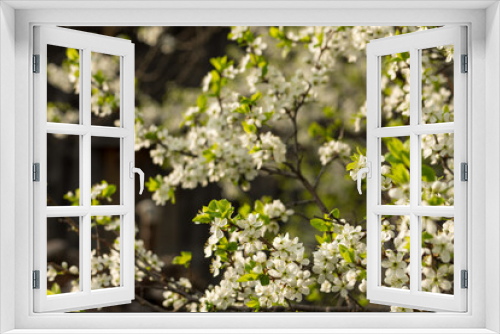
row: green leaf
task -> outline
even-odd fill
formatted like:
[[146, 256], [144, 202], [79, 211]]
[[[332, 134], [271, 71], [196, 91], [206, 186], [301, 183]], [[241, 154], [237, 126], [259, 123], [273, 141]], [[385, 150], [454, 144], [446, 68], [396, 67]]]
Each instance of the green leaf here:
[[246, 203], [245, 204], [239, 207], [238, 212], [241, 216], [246, 217], [252, 210], [250, 205]]
[[364, 307], [369, 304], [369, 300], [363, 297], [362, 297], [358, 300], [359, 306], [360, 304], [363, 308]]
[[408, 169], [410, 167], [409, 146], [409, 141], [404, 143], [397, 138], [389, 138], [384, 140], [388, 149], [390, 153], [386, 158], [392, 164], [396, 163], [400, 163], [404, 164]]
[[102, 196], [105, 197], [109, 197], [113, 195], [116, 191], [116, 186], [112, 184], [109, 184], [102, 192]]
[[326, 132], [324, 128], [316, 122], [312, 122], [309, 126], [308, 129], [308, 133], [311, 138], [320, 137], [322, 138], [325, 137]]
[[217, 208], [220, 213], [222, 219], [223, 218], [227, 218], [233, 213], [234, 209], [231, 204], [230, 202], [225, 199], [223, 199], [219, 201], [216, 201]]
[[312, 226], [319, 231], [323, 232], [328, 231], [329, 231], [332, 226], [332, 224], [331, 223], [318, 218], [315, 218], [311, 220], [310, 221], [311, 226]]
[[358, 280], [366, 279], [367, 277], [367, 271], [363, 269], [361, 269], [359, 274], [358, 276]]
[[262, 93], [259, 91], [256, 92], [256, 93], [251, 96], [251, 100], [254, 104], [256, 102], [262, 97]]
[[339, 252], [346, 262], [351, 263], [355, 262], [355, 256], [353, 251], [342, 244], [339, 244]]
[[258, 91], [249, 98], [242, 96], [240, 98], [240, 102], [242, 105], [242, 107], [246, 107], [246, 109], [242, 111], [238, 111], [241, 113], [246, 113], [250, 112], [250, 110], [248, 106], [252, 106], [256, 105], [256, 102], [260, 99], [262, 95], [261, 92]]
[[411, 237], [408, 236], [404, 237], [404, 238], [406, 242], [406, 246], [405, 244], [404, 249], [407, 249], [405, 250], [410, 251], [410, 238]]
[[50, 295], [48, 294], [52, 295], [61, 294], [61, 289], [59, 285], [59, 284], [54, 282], [51, 288], [48, 292], [47, 294]]
[[217, 71], [221, 72], [222, 70], [222, 66], [220, 60], [220, 58], [212, 58], [211, 57], [210, 62]]
[[249, 134], [253, 134], [257, 132], [257, 127], [253, 124], [248, 124], [248, 123], [244, 121], [241, 123], [243, 128], [245, 132]]
[[250, 262], [245, 264], [245, 271], [252, 271], [252, 269], [256, 266], [256, 262], [252, 260], [250, 260]]
[[216, 200], [212, 200], [212, 202], [211, 200], [208, 206], [208, 209], [211, 211], [217, 211], [218, 207], [217, 205], [217, 201]]
[[254, 211], [258, 213], [263, 213], [264, 211], [264, 205], [261, 200], [256, 200], [254, 204]]
[[201, 213], [203, 214], [198, 214], [192, 221], [196, 223], [206, 224], [210, 223], [213, 219], [212, 218], [209, 214], [205, 213]]
[[250, 273], [242, 276], [236, 281], [239, 282], [246, 282], [258, 280], [260, 275], [258, 274]]
[[310, 291], [309, 295], [306, 295], [306, 300], [310, 302], [320, 302], [322, 299], [322, 295], [319, 289], [316, 284], [314, 284], [310, 286], [309, 285]]
[[79, 61], [79, 51], [75, 49], [71, 48], [67, 48], [66, 50], [66, 54], [67, 58], [71, 60], [72, 61]]
[[260, 303], [257, 297], [251, 297], [251, 300], [246, 303], [245, 305], [251, 308], [255, 309], [255, 311], [258, 311], [260, 308]]
[[444, 204], [445, 203], [445, 199], [439, 196], [432, 196], [429, 200], [428, 198], [428, 202], [430, 206], [440, 206]]
[[280, 39], [279, 40], [285, 39], [285, 35], [284, 31], [277, 27], [270, 27], [269, 32], [270, 36], [276, 39]]
[[325, 242], [324, 238], [318, 235], [315, 235], [315, 237], [319, 245], [320, 243], [320, 245], [323, 244]]
[[399, 163], [397, 164], [393, 164], [391, 170], [391, 175], [387, 175], [395, 182], [401, 185], [409, 183], [410, 177], [409, 171], [408, 170], [403, 164]]
[[220, 257], [222, 262], [227, 262], [228, 260], [227, 252], [225, 250], [221, 249], [217, 249], [215, 252], [215, 255]]
[[318, 41], [318, 44], [314, 46], [320, 47], [318, 46], [321, 46], [324, 38], [323, 29], [323, 27], [319, 32], [315, 33], [315, 35]]
[[325, 107], [324, 109], [323, 107], [323, 112], [326, 117], [334, 117], [335, 115], [334, 109], [331, 107]]
[[330, 216], [331, 214], [334, 218], [339, 219], [340, 215], [340, 212], [338, 208], [333, 209], [330, 213]]
[[268, 275], [263, 274], [259, 276], [259, 279], [262, 286], [266, 286], [269, 285], [270, 281], [270, 279]]
[[432, 182], [436, 181], [436, 174], [434, 170], [434, 169], [427, 165], [423, 164], [422, 165], [422, 181], [428, 182]]
[[202, 154], [205, 159], [207, 163], [212, 161], [216, 159], [216, 156], [211, 149], [207, 149], [202, 152]]
[[150, 177], [148, 182], [146, 182], [146, 186], [150, 192], [153, 192], [161, 188], [161, 183], [162, 185], [163, 180], [161, 175], [158, 175], [154, 178]]
[[190, 264], [190, 262], [192, 258], [192, 253], [188, 251], [181, 251], [181, 255], [179, 256], [177, 256], [172, 260], [172, 264], [181, 265], [182, 265], [186, 268], [188, 268]]
[[200, 95], [197, 99], [197, 105], [198, 107], [200, 112], [205, 112], [207, 108], [207, 96], [205, 95]]

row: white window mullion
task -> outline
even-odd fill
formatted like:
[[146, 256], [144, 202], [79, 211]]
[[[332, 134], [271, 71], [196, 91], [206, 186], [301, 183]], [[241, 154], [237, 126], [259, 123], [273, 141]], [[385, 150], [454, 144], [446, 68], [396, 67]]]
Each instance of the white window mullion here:
[[[88, 127], [85, 126], [80, 124], [71, 124], [57, 123], [47, 122], [46, 129], [47, 133], [55, 134], [74, 135], [81, 135], [79, 136], [85, 135], [88, 131]], [[81, 95], [80, 93], [80, 98], [82, 98]]]
[[[419, 242], [421, 233], [420, 218], [415, 212], [411, 211], [410, 218], [410, 290], [413, 294], [419, 290], [421, 278], [420, 269], [421, 265], [420, 260], [421, 255]], [[420, 51], [413, 47], [410, 51], [410, 124], [411, 128], [415, 128], [420, 122], [420, 106], [421, 102], [420, 85]], [[410, 207], [418, 206], [420, 203], [421, 190], [420, 185], [420, 149], [419, 136], [412, 131], [410, 134]]]
[[454, 207], [450, 206], [415, 206], [393, 205], [377, 205], [372, 208], [372, 212], [381, 215], [409, 215], [413, 213], [419, 216], [440, 217], [454, 217]]
[[[82, 291], [87, 294], [91, 294], [91, 216], [90, 212], [91, 202], [91, 134], [87, 131], [82, 137], [83, 142], [80, 163], [80, 168], [82, 171], [82, 179], [80, 195], [82, 199], [82, 204], [86, 212], [83, 218], [83, 228], [81, 232], [80, 231], [82, 240], [80, 244], [81, 251], [80, 256], [82, 264], [82, 268], [80, 268], [80, 275], [82, 282]], [[80, 63], [80, 68], [82, 79], [81, 91], [82, 105], [82, 123], [85, 128], [89, 128], [91, 123], [91, 52], [88, 47], [83, 50], [83, 57]]]
[[105, 216], [122, 215], [127, 213], [130, 212], [130, 208], [124, 205], [100, 205], [96, 206], [91, 206], [90, 211], [91, 216]]
[[121, 128], [117, 128], [100, 126], [90, 126], [90, 130], [89, 130], [92, 136], [106, 137], [111, 138], [121, 138], [126, 137], [128, 133], [125, 129]]

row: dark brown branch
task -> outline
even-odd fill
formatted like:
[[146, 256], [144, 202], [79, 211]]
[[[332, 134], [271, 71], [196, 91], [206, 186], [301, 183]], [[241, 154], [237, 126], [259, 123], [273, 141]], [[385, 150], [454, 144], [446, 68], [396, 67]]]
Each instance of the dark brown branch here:
[[150, 307], [151, 308], [157, 312], [166, 312], [168, 311], [164, 308], [152, 303], [136, 293], [135, 295], [135, 299], [139, 302], [139, 304]]

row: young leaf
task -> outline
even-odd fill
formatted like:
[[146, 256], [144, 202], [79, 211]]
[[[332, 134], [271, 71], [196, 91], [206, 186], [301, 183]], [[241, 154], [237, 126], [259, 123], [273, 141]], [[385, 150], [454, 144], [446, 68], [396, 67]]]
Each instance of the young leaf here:
[[190, 252], [185, 251], [181, 251], [181, 255], [180, 256], [176, 256], [172, 261], [172, 264], [181, 265], [182, 265], [186, 268], [188, 268], [190, 264], [190, 262], [192, 258], [192, 253]]
[[212, 221], [212, 217], [208, 214], [204, 213], [200, 214], [198, 214], [192, 221], [196, 223], [207, 224], [211, 222]]
[[246, 122], [241, 122], [242, 126], [245, 132], [249, 134], [252, 134], [257, 132], [257, 127], [253, 124], [249, 124]]
[[330, 216], [331, 214], [334, 218], [339, 219], [340, 215], [340, 212], [338, 208], [333, 209], [330, 213]]
[[343, 244], [339, 244], [339, 252], [346, 262], [351, 263], [355, 262], [355, 259], [354, 252], [348, 248], [344, 245]]
[[262, 286], [266, 286], [269, 285], [270, 281], [270, 279], [268, 275], [265, 275], [263, 274], [259, 276], [259, 279]]
[[311, 220], [310, 219], [310, 224], [319, 231], [322, 232], [329, 231], [332, 224], [329, 222], [323, 220], [321, 219], [315, 218]]
[[250, 273], [242, 276], [236, 281], [239, 282], [246, 282], [258, 280], [260, 275], [258, 274]]
[[258, 311], [260, 308], [260, 304], [258, 299], [254, 297], [252, 299], [246, 303], [246, 307], [247, 306], [251, 308], [255, 309], [255, 311]]

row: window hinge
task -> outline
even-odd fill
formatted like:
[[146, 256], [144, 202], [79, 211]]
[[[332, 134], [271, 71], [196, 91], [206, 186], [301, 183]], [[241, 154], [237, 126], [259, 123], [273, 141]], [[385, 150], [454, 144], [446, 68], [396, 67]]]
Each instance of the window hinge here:
[[40, 55], [38, 54], [34, 54], [33, 57], [33, 73], [40, 73]]
[[35, 182], [39, 182], [40, 180], [40, 164], [38, 163], [34, 163], [33, 166], [33, 181]]
[[461, 73], [468, 73], [468, 56], [464, 54], [462, 54], [461, 57]]
[[466, 163], [461, 163], [461, 181], [468, 181], [468, 164]]
[[461, 270], [461, 288], [463, 289], [467, 289], [468, 287], [468, 271], [466, 270]]
[[38, 270], [34, 270], [33, 273], [32, 281], [33, 281], [32, 285], [33, 289], [40, 289], [40, 271]]

